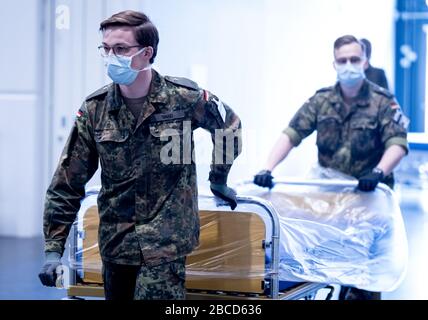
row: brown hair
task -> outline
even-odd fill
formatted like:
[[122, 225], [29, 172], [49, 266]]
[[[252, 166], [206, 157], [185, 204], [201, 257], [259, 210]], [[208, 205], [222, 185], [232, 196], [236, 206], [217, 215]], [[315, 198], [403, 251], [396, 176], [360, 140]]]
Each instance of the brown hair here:
[[157, 48], [159, 41], [159, 37], [158, 30], [150, 20], [145, 13], [129, 10], [117, 13], [113, 15], [109, 18], [101, 22], [100, 27], [100, 31], [104, 32], [108, 28], [120, 26], [126, 26], [133, 27], [135, 38], [138, 43], [143, 47], [150, 46], [153, 48], [153, 55], [150, 60], [150, 63], [153, 63], [155, 58], [157, 54]]
[[364, 53], [365, 53], [365, 48], [363, 44], [355, 37], [351, 35], [344, 35], [346, 36], [339, 37], [334, 43], [334, 50], [337, 50], [343, 46], [348, 44], [355, 43], [360, 44], [361, 47]]
[[367, 59], [370, 59], [371, 57], [372, 47], [370, 41], [367, 39], [364, 38], [360, 39], [360, 42], [364, 45], [365, 49], [365, 51]]

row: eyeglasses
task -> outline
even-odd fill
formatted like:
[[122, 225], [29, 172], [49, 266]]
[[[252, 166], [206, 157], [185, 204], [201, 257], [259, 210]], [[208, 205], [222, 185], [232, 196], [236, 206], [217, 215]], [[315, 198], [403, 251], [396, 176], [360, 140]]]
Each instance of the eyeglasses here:
[[119, 45], [111, 47], [105, 45], [101, 45], [97, 47], [102, 57], [107, 57], [110, 53], [110, 51], [113, 51], [113, 54], [117, 56], [121, 56], [126, 55], [129, 53], [132, 48], [138, 48], [142, 47], [141, 45], [129, 46], [125, 46]]
[[353, 56], [349, 58], [339, 58], [335, 60], [335, 63], [338, 65], [345, 65], [347, 62], [348, 61], [352, 64], [359, 64], [364, 60], [360, 57], [356, 56]]

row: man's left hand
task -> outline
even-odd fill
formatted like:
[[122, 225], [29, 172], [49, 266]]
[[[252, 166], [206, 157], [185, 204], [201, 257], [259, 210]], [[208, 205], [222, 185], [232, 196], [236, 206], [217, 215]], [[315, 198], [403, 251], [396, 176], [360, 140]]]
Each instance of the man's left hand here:
[[213, 194], [218, 197], [227, 202], [230, 206], [233, 211], [236, 207], [237, 205], [236, 192], [231, 188], [230, 188], [225, 184], [215, 184], [211, 183], [210, 187]]
[[384, 178], [384, 175], [381, 169], [375, 168], [369, 173], [359, 178], [358, 188], [362, 191], [367, 191], [365, 192], [373, 191], [376, 187], [379, 182]]

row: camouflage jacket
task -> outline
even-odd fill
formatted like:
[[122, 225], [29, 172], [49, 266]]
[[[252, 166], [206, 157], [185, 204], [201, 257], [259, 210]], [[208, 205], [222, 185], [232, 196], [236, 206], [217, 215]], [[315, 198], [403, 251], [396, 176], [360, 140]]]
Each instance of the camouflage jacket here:
[[[392, 145], [401, 145], [408, 153], [407, 132], [407, 119], [402, 113], [393, 95], [386, 90], [368, 81], [365, 81], [354, 104], [347, 109], [342, 98], [339, 83], [332, 87], [321, 89], [302, 106], [291, 120], [289, 126], [283, 132], [289, 136], [293, 146], [299, 145], [302, 140], [316, 130], [317, 134], [318, 159], [321, 166], [329, 167], [358, 178], [374, 168], [380, 160], [385, 150]], [[391, 174], [383, 181], [391, 186], [394, 182]]]
[[[143, 106], [141, 114], [137, 120], [123, 102], [118, 85], [110, 84], [87, 97], [79, 111], [46, 196], [44, 218], [45, 251], [63, 252], [66, 239], [80, 206], [80, 202], [85, 195], [85, 185], [97, 169], [100, 161], [102, 186], [98, 198], [98, 206], [100, 219], [99, 232], [99, 245], [102, 259], [111, 263], [137, 265], [143, 262], [152, 266], [174, 260], [191, 252], [199, 243], [199, 221], [197, 199], [197, 184], [195, 164], [192, 160], [193, 142], [193, 130], [199, 127], [209, 130], [213, 139], [218, 135], [221, 143], [215, 143], [209, 181], [216, 183], [225, 183], [233, 160], [239, 155], [241, 147], [240, 141], [241, 121], [235, 113], [208, 91], [202, 90], [192, 81], [181, 78], [163, 77], [153, 70], [153, 77], [149, 93]], [[223, 140], [234, 141], [229, 146]]]

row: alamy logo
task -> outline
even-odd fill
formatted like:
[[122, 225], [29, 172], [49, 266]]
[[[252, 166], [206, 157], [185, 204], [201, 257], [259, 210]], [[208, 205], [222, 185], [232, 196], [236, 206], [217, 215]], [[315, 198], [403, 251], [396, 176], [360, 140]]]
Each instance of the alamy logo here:
[[66, 5], [58, 5], [56, 8], [56, 16], [55, 23], [56, 29], [61, 30], [69, 30], [70, 28], [70, 8]]
[[[183, 121], [182, 129], [166, 128], [159, 131], [155, 128], [151, 128], [151, 134], [163, 141], [168, 142], [160, 149], [160, 159], [162, 163], [167, 165], [172, 164], [190, 164], [195, 161], [195, 157], [194, 150], [192, 150], [192, 130], [191, 121]], [[231, 130], [233, 129], [216, 129], [214, 135], [214, 164], [232, 164], [235, 158], [235, 155], [239, 154], [242, 147], [241, 134], [241, 129]]]

